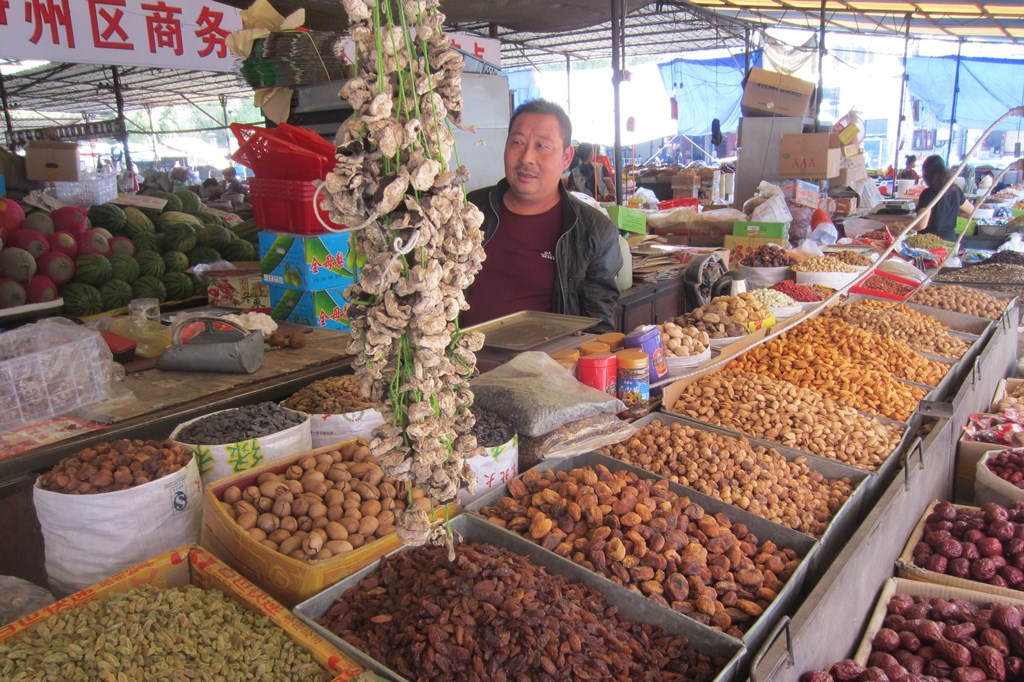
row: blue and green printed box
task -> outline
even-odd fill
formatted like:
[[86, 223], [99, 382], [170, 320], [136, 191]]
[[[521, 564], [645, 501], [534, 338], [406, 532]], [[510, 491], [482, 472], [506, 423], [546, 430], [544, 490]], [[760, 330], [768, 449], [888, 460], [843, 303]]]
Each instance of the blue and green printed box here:
[[265, 283], [295, 289], [317, 291], [332, 288], [344, 288], [354, 281], [362, 262], [350, 247], [350, 233], [335, 233], [310, 236], [272, 232], [259, 232], [261, 278]]
[[324, 289], [314, 291], [302, 290], [271, 284], [269, 288], [271, 309], [271, 316], [274, 320], [292, 322], [304, 325], [345, 331], [349, 330], [347, 302], [344, 296], [345, 287]]

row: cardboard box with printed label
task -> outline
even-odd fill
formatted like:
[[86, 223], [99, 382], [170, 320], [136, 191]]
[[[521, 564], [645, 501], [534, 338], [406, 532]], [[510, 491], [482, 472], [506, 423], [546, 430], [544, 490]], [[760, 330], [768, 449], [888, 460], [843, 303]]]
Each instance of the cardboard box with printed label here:
[[780, 177], [787, 178], [822, 179], [834, 178], [839, 174], [841, 157], [838, 135], [831, 133], [808, 133], [782, 136], [780, 151]]
[[784, 222], [763, 222], [737, 221], [733, 223], [733, 235], [740, 237], [764, 237], [780, 239], [786, 238], [788, 231], [788, 224]]
[[271, 317], [278, 321], [287, 321], [310, 326], [345, 331], [349, 331], [348, 302], [344, 295], [347, 285], [341, 287], [310, 291], [269, 284], [271, 313]]
[[741, 104], [742, 113], [746, 116], [788, 116], [803, 117], [807, 112], [814, 89], [814, 84], [794, 77], [754, 67], [750, 71], [743, 93]]
[[833, 216], [836, 217], [843, 217], [847, 216], [857, 209], [858, 203], [858, 197], [835, 197], [834, 199], [836, 207]]
[[352, 283], [361, 265], [355, 253], [349, 250], [349, 232], [308, 236], [274, 232], [259, 232], [260, 268], [265, 283], [282, 287], [311, 291], [316, 291], [331, 288], [343, 288]]
[[74, 182], [79, 180], [79, 154], [77, 144], [69, 142], [63, 142], [43, 140], [29, 141], [25, 146], [26, 177], [30, 180], [50, 182]]
[[868, 177], [864, 155], [859, 154], [854, 156], [844, 158], [841, 162], [838, 174], [836, 178], [831, 184], [831, 186], [853, 186], [854, 183]]
[[772, 184], [779, 186], [783, 194], [787, 200], [798, 205], [810, 208], [818, 208], [820, 201], [820, 189], [816, 184], [800, 180], [795, 179], [791, 180], [778, 181]]
[[269, 286], [263, 281], [258, 262], [239, 262], [234, 269], [204, 271], [203, 277], [208, 282], [207, 295], [210, 305], [242, 309], [246, 311], [270, 313], [270, 301]]

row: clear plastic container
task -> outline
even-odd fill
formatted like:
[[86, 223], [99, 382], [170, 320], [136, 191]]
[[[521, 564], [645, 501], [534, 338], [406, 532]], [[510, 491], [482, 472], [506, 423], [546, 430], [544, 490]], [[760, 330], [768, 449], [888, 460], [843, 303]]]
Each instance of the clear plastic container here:
[[77, 408], [110, 397], [112, 355], [98, 331], [76, 325], [45, 321], [24, 326], [0, 335], [0, 433], [28, 424], [35, 423], [69, 412]]

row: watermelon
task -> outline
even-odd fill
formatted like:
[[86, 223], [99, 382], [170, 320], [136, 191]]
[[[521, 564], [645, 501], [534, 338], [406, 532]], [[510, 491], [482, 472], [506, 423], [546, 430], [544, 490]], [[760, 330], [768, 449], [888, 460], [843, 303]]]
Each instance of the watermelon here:
[[107, 239], [108, 241], [113, 238], [114, 235], [108, 230], [102, 227], [95, 226], [90, 228], [89, 232], [93, 234], [97, 234], [101, 235]]
[[197, 240], [196, 233], [190, 225], [184, 224], [176, 224], [168, 227], [167, 230], [160, 235], [160, 242], [163, 251], [173, 251], [188, 252], [192, 250], [196, 247]]
[[125, 231], [126, 235], [133, 238], [140, 233], [155, 233], [155, 227], [152, 221], [138, 208], [129, 206], [123, 209], [126, 218]]
[[140, 275], [145, 276], [159, 277], [164, 274], [166, 269], [164, 261], [161, 255], [157, 253], [148, 251], [138, 253], [136, 257], [140, 270]]
[[187, 225], [195, 231], [201, 229], [204, 225], [199, 219], [192, 215], [181, 212], [172, 211], [163, 213], [159, 216], [155, 222], [156, 229], [160, 232], [165, 232], [172, 226], [180, 224]]
[[119, 235], [126, 234], [127, 217], [124, 210], [119, 206], [113, 203], [106, 203], [101, 205], [95, 205], [89, 208], [87, 215], [93, 226], [105, 228], [113, 235]]
[[75, 206], [64, 206], [51, 211], [50, 216], [54, 224], [55, 231], [60, 232], [69, 232], [76, 235], [88, 231], [89, 224], [86, 209]]
[[120, 236], [118, 237], [113, 237], [109, 242], [113, 255], [123, 255], [134, 256], [137, 252], [137, 248], [134, 242], [130, 238]]
[[38, 259], [45, 253], [50, 250], [50, 244], [46, 237], [34, 230], [22, 228], [14, 231], [8, 234], [4, 241], [4, 245], [8, 247], [14, 247], [28, 251], [34, 258]]
[[173, 193], [179, 200], [182, 206], [181, 211], [192, 215], [198, 214], [202, 207], [202, 203], [198, 194], [189, 190], [180, 190]]
[[221, 217], [208, 211], [202, 210], [196, 215], [204, 225], [224, 226], [224, 222]]
[[149, 251], [159, 253], [160, 251], [160, 241], [158, 237], [155, 233], [151, 234], [147, 233], [142, 233], [132, 237], [137, 249], [137, 253]]
[[37, 265], [35, 258], [26, 250], [15, 247], [6, 247], [0, 253], [0, 274], [23, 284], [27, 284], [36, 273]]
[[232, 234], [227, 228], [220, 226], [205, 226], [197, 234], [197, 246], [207, 246], [217, 250], [220, 250], [232, 242]]
[[109, 258], [112, 270], [112, 279], [119, 280], [128, 283], [135, 281], [140, 275], [140, 266], [134, 257], [123, 255], [115, 255]]
[[161, 303], [167, 300], [167, 292], [165, 286], [159, 278], [154, 276], [143, 276], [132, 282], [133, 298], [157, 298]]
[[25, 213], [21, 206], [17, 202], [10, 198], [0, 197], [0, 239], [4, 239], [6, 235], [20, 228], [25, 218]]
[[87, 230], [86, 232], [78, 234], [77, 238], [78, 244], [78, 252], [81, 254], [95, 254], [104, 256], [108, 256], [112, 254], [109, 239], [97, 230]]
[[58, 296], [58, 287], [52, 280], [44, 275], [35, 274], [25, 288], [26, 294], [26, 299], [29, 304], [49, 302], [55, 300]]
[[112, 279], [112, 265], [107, 257], [95, 254], [79, 255], [75, 260], [75, 270], [74, 281], [98, 287]]
[[102, 299], [102, 303], [103, 311], [126, 307], [135, 295], [132, 286], [127, 282], [115, 279], [106, 283], [99, 289]]
[[45, 236], [48, 236], [54, 233], [54, 226], [53, 221], [49, 214], [45, 211], [35, 211], [27, 215], [22, 225], [23, 228], [31, 229]]
[[55, 232], [47, 237], [51, 251], [56, 251], [64, 253], [74, 259], [78, 254], [78, 242], [72, 234], [64, 232]]
[[258, 245], [258, 235], [259, 229], [253, 219], [249, 219], [241, 222], [230, 228], [233, 233], [240, 238], [253, 244]]
[[165, 265], [165, 272], [169, 273], [184, 272], [189, 268], [189, 260], [186, 254], [178, 251], [168, 251], [162, 254]]
[[173, 301], [178, 301], [187, 299], [193, 296], [193, 283], [191, 278], [186, 274], [182, 272], [167, 273], [160, 278], [165, 287], [167, 294], [167, 299]]
[[8, 278], [0, 277], [0, 309], [20, 306], [25, 304], [27, 300], [27, 295], [24, 286], [12, 279]]
[[209, 247], [197, 247], [188, 253], [188, 257], [190, 266], [201, 264], [210, 263], [221, 260], [221, 254], [216, 250]]
[[183, 212], [182, 202], [174, 193], [157, 191], [159, 192], [154, 192], [150, 195], [167, 200], [162, 210], [162, 213], [171, 212]]
[[68, 254], [58, 251], [50, 251], [38, 259], [37, 264], [37, 271], [46, 276], [59, 286], [71, 281], [75, 272], [75, 264], [73, 259]]
[[225, 247], [219, 250], [224, 259], [233, 262], [258, 260], [258, 252], [255, 246], [246, 241], [238, 240], [234, 240]]
[[63, 309], [66, 314], [76, 316], [94, 315], [103, 311], [103, 298], [98, 288], [82, 282], [71, 282], [60, 289], [60, 293], [63, 300]]

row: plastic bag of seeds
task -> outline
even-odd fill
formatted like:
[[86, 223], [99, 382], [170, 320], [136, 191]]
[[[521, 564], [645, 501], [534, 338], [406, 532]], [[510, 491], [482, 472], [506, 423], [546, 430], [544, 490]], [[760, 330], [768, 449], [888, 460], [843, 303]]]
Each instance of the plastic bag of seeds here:
[[471, 494], [465, 489], [460, 491], [459, 499], [462, 504], [468, 504], [486, 494], [495, 488], [503, 485], [516, 476], [519, 470], [518, 437], [512, 424], [495, 413], [484, 410], [475, 405], [471, 409], [476, 421], [472, 433], [477, 439], [477, 444], [484, 448], [482, 454], [466, 459], [477, 478], [475, 493]]
[[630, 437], [636, 432], [636, 428], [630, 423], [620, 419], [615, 415], [602, 414], [567, 423], [540, 437], [525, 437], [520, 440], [519, 451], [520, 467], [525, 470], [547, 459], [567, 457], [587, 452], [618, 443]]
[[55, 601], [53, 595], [47, 590], [23, 579], [12, 576], [0, 576], [0, 626], [6, 625], [47, 606]]
[[499, 415], [510, 421], [521, 436], [539, 436], [550, 432], [565, 423], [600, 414], [616, 414], [625, 410], [625, 406], [619, 399], [581, 383], [566, 373], [559, 363], [543, 352], [524, 352], [505, 364], [472, 380], [471, 385], [476, 405]]

